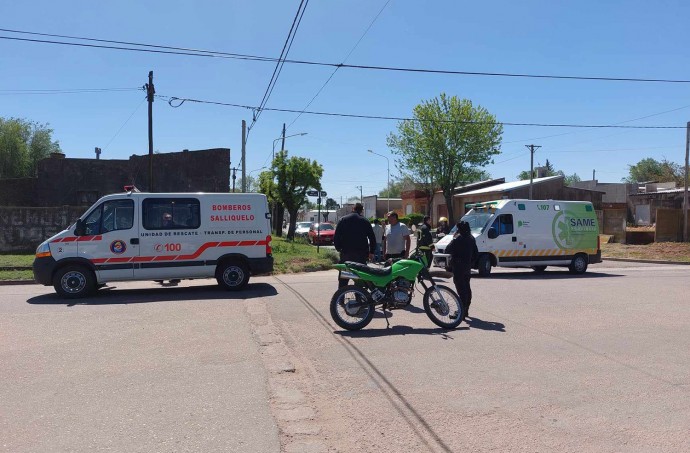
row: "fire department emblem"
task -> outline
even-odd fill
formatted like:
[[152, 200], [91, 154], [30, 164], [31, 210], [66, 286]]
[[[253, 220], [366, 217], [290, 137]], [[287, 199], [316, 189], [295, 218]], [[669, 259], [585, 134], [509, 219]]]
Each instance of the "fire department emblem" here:
[[117, 254], [121, 254], [125, 252], [126, 250], [126, 245], [124, 241], [120, 240], [114, 240], [110, 245], [110, 249], [112, 253]]

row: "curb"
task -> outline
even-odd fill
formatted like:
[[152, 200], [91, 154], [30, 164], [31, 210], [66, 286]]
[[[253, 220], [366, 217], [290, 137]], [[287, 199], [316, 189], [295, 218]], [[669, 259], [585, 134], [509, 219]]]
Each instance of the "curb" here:
[[0, 286], [21, 285], [36, 284], [38, 283], [33, 280], [0, 280]]
[[616, 258], [602, 257], [602, 261], [611, 261], [628, 262], [632, 262], [654, 264], [661, 264], [682, 265], [690, 265], [690, 262], [669, 261], [661, 260], [632, 259], [630, 258]]

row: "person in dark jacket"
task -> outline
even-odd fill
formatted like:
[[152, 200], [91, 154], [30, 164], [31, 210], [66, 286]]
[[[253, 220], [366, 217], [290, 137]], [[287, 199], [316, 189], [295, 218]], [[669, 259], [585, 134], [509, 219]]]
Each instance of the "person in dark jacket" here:
[[[431, 231], [432, 229], [429, 216], [425, 216], [423, 219], [423, 222], [419, 230], [418, 246], [424, 246], [431, 247], [433, 244], [433, 239]], [[426, 256], [429, 268], [431, 265], [432, 257], [432, 253], [431, 249], [424, 251]]]
[[478, 250], [475, 239], [467, 222], [462, 221], [457, 224], [457, 232], [454, 238], [446, 248], [446, 253], [451, 255], [453, 271], [453, 279], [456, 289], [465, 309], [465, 317], [469, 318], [469, 308], [471, 304], [472, 297], [472, 293], [470, 284], [471, 272], [472, 267], [478, 256]]
[[[341, 218], [337, 225], [334, 237], [334, 245], [336, 249], [340, 254], [339, 264], [348, 261], [352, 261], [362, 263], [373, 260], [374, 254], [376, 247], [376, 238], [370, 222], [362, 216], [363, 205], [356, 202], [352, 213]], [[349, 279], [341, 279], [339, 274], [339, 287], [347, 286]]]

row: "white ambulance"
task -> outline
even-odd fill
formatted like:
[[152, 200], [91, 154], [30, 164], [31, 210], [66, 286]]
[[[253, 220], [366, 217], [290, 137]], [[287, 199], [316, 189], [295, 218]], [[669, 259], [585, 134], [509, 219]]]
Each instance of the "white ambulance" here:
[[[576, 201], [534, 200], [500, 200], [470, 205], [471, 209], [461, 219], [469, 223], [479, 251], [479, 257], [474, 266], [481, 276], [488, 276], [493, 266], [510, 267], [528, 267], [542, 273], [548, 266], [559, 266], [568, 267], [571, 273], [580, 274], [585, 272], [589, 264], [601, 263], [601, 255], [598, 224], [596, 214], [591, 203]], [[451, 270], [450, 255], [444, 253], [456, 230], [455, 226], [451, 232], [435, 244], [436, 251], [433, 256], [433, 265]]]
[[84, 297], [107, 282], [141, 280], [171, 280], [215, 277], [222, 288], [238, 291], [247, 285], [250, 275], [271, 273], [273, 268], [270, 229], [270, 216], [266, 196], [262, 194], [188, 193], [145, 193], [134, 190], [125, 193], [109, 195], [100, 199], [73, 225], [42, 243], [37, 249], [33, 268], [36, 281], [47, 286], [52, 285], [60, 296], [68, 298]]

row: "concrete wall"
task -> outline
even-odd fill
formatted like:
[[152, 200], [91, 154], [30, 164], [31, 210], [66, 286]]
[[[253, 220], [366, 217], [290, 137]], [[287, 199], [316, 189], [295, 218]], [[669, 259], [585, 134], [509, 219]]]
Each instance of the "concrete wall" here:
[[0, 206], [24, 206], [31, 205], [36, 196], [36, 178], [31, 177], [29, 178], [0, 179]]
[[61, 231], [72, 223], [84, 212], [84, 208], [74, 207], [49, 207], [45, 208], [25, 207], [0, 207], [0, 253], [14, 252], [18, 253], [27, 252], [34, 252], [36, 247], [47, 238]]
[[614, 242], [626, 243], [626, 231], [627, 209], [604, 209], [602, 212], [602, 219], [599, 230], [605, 234], [614, 236]]
[[[133, 184], [143, 191], [149, 191], [149, 156], [131, 156], [128, 160], [84, 159], [65, 158], [60, 154], [42, 160], [38, 163], [37, 178], [31, 178], [0, 180], [0, 206], [88, 206], [104, 195], [123, 192], [124, 186]], [[153, 167], [154, 191], [159, 192], [229, 192], [230, 166], [230, 150], [222, 148], [205, 150], [155, 154], [153, 158]]]
[[[684, 222], [682, 209], [677, 209], [659, 208], [656, 212], [655, 242], [681, 242], [683, 239], [683, 222]], [[690, 223], [687, 229], [690, 237]]]

